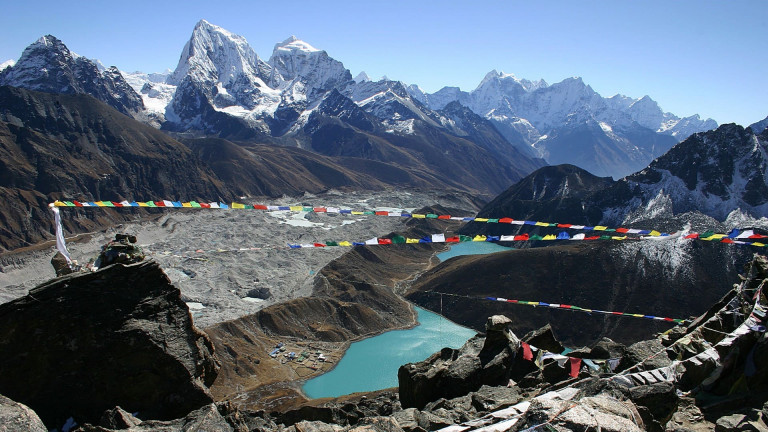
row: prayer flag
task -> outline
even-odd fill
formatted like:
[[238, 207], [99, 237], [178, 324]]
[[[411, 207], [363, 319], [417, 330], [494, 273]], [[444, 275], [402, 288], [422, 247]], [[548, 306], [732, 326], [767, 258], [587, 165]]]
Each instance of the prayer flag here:
[[531, 346], [525, 342], [521, 341], [521, 345], [523, 353], [523, 359], [526, 360], [530, 361], [533, 359], [533, 355], [531, 350]]
[[444, 243], [445, 241], [445, 235], [443, 234], [433, 234], [432, 237], [432, 242], [435, 243]]
[[578, 358], [569, 357], [568, 359], [570, 364], [570, 371], [569, 375], [572, 377], [577, 377], [581, 368], [581, 360], [582, 359]]

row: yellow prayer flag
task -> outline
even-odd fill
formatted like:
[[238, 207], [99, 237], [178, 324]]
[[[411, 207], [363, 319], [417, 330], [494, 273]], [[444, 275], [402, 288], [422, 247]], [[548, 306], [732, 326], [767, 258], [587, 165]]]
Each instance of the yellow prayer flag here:
[[186, 208], [190, 208], [192, 207], [190, 202], [183, 202], [182, 205], [182, 207]]
[[628, 237], [624, 236], [612, 236], [611, 238], [614, 240], [624, 240]]
[[58, 200], [55, 200], [54, 205], [57, 207], [66, 207], [66, 204]]
[[348, 241], [342, 241], [338, 243], [339, 246], [343, 246], [350, 247], [353, 245]]
[[542, 240], [555, 240], [557, 239], [555, 235], [551, 234], [550, 234], [543, 237]]
[[303, 206], [291, 206], [289, 207], [291, 211], [303, 211]]
[[149, 207], [149, 205], [145, 202], [140, 202], [138, 203], [139, 207]]
[[535, 225], [538, 226], [547, 226], [547, 227], [551, 224], [544, 222], [536, 222]]
[[593, 230], [598, 231], [603, 231], [607, 229], [607, 226], [595, 226], [593, 229]]
[[754, 246], [763, 247], [766, 245], [760, 242], [753, 242], [752, 245]]
[[412, 218], [421, 219], [425, 218], [427, 216], [423, 214], [411, 214]]
[[243, 209], [245, 208], [244, 204], [236, 203], [232, 203], [231, 206], [232, 209]]
[[653, 230], [648, 234], [651, 236], [659, 236], [662, 234], [659, 231]]
[[473, 239], [472, 241], [486, 241], [487, 239], [487, 237], [483, 235], [476, 235]]
[[410, 238], [406, 238], [406, 243], [408, 244], [419, 243], [419, 239]]
[[487, 218], [475, 218], [474, 221], [479, 222], [488, 222], [489, 219]]
[[354, 215], [362, 215], [365, 213], [361, 211], [351, 211], [351, 214]]

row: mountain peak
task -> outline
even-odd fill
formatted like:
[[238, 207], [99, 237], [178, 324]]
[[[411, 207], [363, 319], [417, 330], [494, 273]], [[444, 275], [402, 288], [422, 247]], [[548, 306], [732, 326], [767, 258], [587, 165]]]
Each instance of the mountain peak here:
[[244, 37], [230, 32], [205, 20], [200, 20], [196, 25], [189, 40], [185, 45], [176, 68], [168, 79], [168, 84], [179, 85], [186, 76], [193, 75], [201, 82], [215, 82], [220, 81], [226, 85], [241, 75], [258, 76], [260, 71], [259, 64], [261, 62]]
[[353, 79], [356, 83], [365, 82], [371, 81], [371, 79], [367, 74], [366, 72], [362, 71]]
[[318, 52], [322, 50], [320, 50], [292, 35], [286, 39], [282, 42], [275, 45], [274, 52], [280, 51], [287, 51], [292, 52], [296, 51], [309, 52]]

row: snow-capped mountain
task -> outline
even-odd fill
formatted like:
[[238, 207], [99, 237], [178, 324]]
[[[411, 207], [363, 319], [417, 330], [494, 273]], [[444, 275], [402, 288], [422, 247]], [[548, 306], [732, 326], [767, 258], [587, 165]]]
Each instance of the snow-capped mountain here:
[[286, 87], [299, 84], [309, 100], [313, 100], [319, 95], [335, 88], [340, 89], [345, 87], [351, 83], [352, 79], [351, 73], [346, 69], [342, 63], [332, 58], [324, 51], [317, 49], [293, 36], [280, 43], [275, 45], [272, 55], [268, 62], [287, 83]]
[[[445, 135], [446, 140], [436, 139], [431, 145], [460, 139], [481, 140], [474, 143], [504, 157], [497, 162], [513, 164], [519, 174], [517, 161], [506, 159], [513, 154], [525, 157], [524, 165], [541, 156], [551, 163], [575, 163], [597, 175], [619, 177], [638, 170], [669, 149], [682, 135], [715, 126], [714, 121], [702, 121], [696, 116], [681, 119], [663, 111], [648, 96], [636, 100], [620, 95], [605, 99], [579, 78], [571, 78], [551, 85], [542, 80], [532, 81], [495, 71], [490, 72], [471, 93], [450, 86], [430, 95], [415, 86], [385, 79], [374, 81], [363, 72], [354, 78], [339, 60], [293, 36], [276, 45], [268, 61], [261, 60], [244, 38], [201, 19], [183, 49], [176, 68], [163, 79], [164, 74], [123, 73], [112, 69], [99, 72], [96, 63], [68, 52], [61, 42], [49, 36], [29, 47], [17, 64], [0, 73], [0, 83], [36, 89], [45, 81], [47, 91], [67, 92], [80, 85], [82, 90], [130, 114], [131, 110], [119, 104], [133, 101], [141, 112], [132, 114], [137, 119], [171, 132], [293, 145], [308, 149], [330, 145], [340, 132], [327, 133], [329, 125], [323, 119], [326, 134], [319, 138], [311, 135], [321, 129], [310, 127], [313, 117], [328, 119], [334, 108], [352, 103], [368, 115], [363, 123], [375, 122], [375, 127], [359, 129], [341, 118], [360, 119], [358, 111], [343, 110], [350, 116], [337, 118], [348, 134], [374, 134], [385, 141], [404, 136], [435, 137]], [[455, 103], [490, 121], [496, 131], [490, 132], [490, 127], [472, 120]], [[496, 137], [499, 133], [515, 151], [502, 151]], [[93, 82], [106, 82], [110, 92], [89, 89]], [[127, 96], [114, 95], [123, 87]], [[41, 70], [46, 72], [46, 80], [39, 79]], [[72, 73], [49, 72], [61, 69]], [[61, 67], [69, 63], [85, 65]], [[55, 81], [66, 76], [66, 82]]]
[[0, 71], [1, 71], [9, 67], [11, 67], [15, 65], [15, 60], [11, 59], [10, 59], [0, 63]]
[[[506, 216], [516, 219], [578, 224], [589, 226], [628, 227], [680, 231], [687, 224], [695, 225], [694, 230], [716, 229], [721, 223], [728, 228], [768, 227], [768, 130], [756, 136], [749, 128], [727, 123], [714, 130], [695, 134], [678, 144], [643, 170], [619, 180], [597, 177], [574, 165], [560, 165], [543, 167], [533, 172], [489, 202], [477, 215], [483, 217], [497, 217]], [[517, 225], [474, 223], [461, 228], [464, 235], [482, 233], [491, 235], [512, 234], [521, 228]]]
[[630, 194], [620, 199], [621, 204], [604, 207], [604, 220], [627, 222], [654, 214], [672, 213], [676, 214], [696, 210], [722, 221], [729, 217], [732, 212], [738, 211], [756, 218], [768, 217], [768, 133], [756, 134], [750, 129], [734, 124], [726, 124], [712, 131], [694, 134], [651, 163], [648, 167], [622, 180]]
[[752, 124], [750, 127], [754, 133], [759, 134], [768, 129], [768, 117], [766, 117], [766, 118], [758, 122]]
[[95, 62], [70, 51], [62, 42], [53, 36], [48, 35], [41, 38], [26, 48], [19, 60], [13, 65], [0, 71], [0, 85], [6, 85], [51, 93], [80, 94], [88, 94], [127, 114], [132, 115], [144, 109], [142, 100], [126, 81], [116, 67], [110, 67], [101, 72]]
[[[675, 143], [693, 133], [715, 128], [718, 124], [710, 119], [702, 121], [698, 115], [682, 118], [663, 112], [656, 102], [647, 96], [636, 100], [622, 95], [604, 99], [580, 78], [570, 78], [551, 85], [542, 80], [531, 81], [493, 70], [487, 74], [475, 90], [467, 93], [456, 87], [446, 87], [432, 94], [425, 93], [418, 86], [412, 85], [407, 88], [413, 97], [434, 110], [455, 101], [470, 108], [476, 113], [494, 122], [510, 142], [521, 147], [531, 147], [551, 164], [572, 162], [598, 175], [610, 175], [617, 178], [638, 170], [670, 148]], [[675, 139], [665, 139], [653, 135], [666, 135]], [[563, 137], [568, 137], [568, 142], [563, 142]]]

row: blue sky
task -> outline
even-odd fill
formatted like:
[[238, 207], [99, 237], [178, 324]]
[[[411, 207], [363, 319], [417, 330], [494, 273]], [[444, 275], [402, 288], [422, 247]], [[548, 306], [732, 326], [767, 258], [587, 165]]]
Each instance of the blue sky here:
[[735, 122], [745, 126], [768, 116], [768, 86], [765, 81], [768, 62], [764, 47], [768, 37], [768, 2], [763, 0], [593, 1], [451, 1], [303, 1], [158, 1], [102, 2], [41, 0], [33, 2], [6, 2], [0, 21], [0, 62], [18, 58], [25, 47], [44, 34], [51, 34], [62, 40], [72, 51], [127, 71], [156, 72], [175, 67], [183, 47], [197, 21], [203, 19], [245, 37], [260, 57], [268, 59], [275, 44], [293, 34], [341, 61], [354, 75], [365, 70], [373, 79], [384, 75], [434, 92], [444, 86], [457, 86], [467, 91], [475, 88], [487, 72], [494, 69], [532, 80], [543, 78], [550, 84], [577, 75], [605, 97], [619, 93], [636, 98], [649, 94], [665, 110], [684, 117], [696, 113], [723, 123]]

